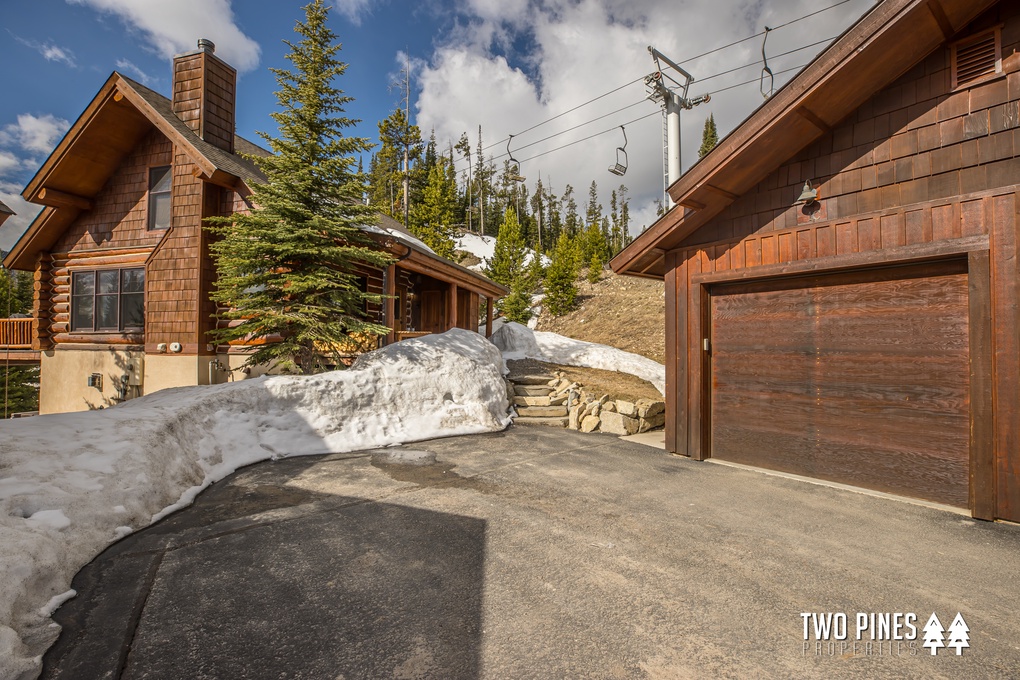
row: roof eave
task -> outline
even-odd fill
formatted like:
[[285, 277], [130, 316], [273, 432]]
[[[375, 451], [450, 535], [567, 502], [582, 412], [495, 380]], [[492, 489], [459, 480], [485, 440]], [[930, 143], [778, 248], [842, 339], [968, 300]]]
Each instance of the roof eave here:
[[[835, 41], [667, 190], [677, 206], [618, 254], [611, 264], [616, 273], [639, 276], [645, 274], [635, 266], [646, 265], [651, 248], [668, 251], [725, 209], [792, 156], [827, 133], [871, 97], [953, 37], [997, 0], [884, 0]], [[909, 40], [894, 30], [902, 24], [911, 26]]]

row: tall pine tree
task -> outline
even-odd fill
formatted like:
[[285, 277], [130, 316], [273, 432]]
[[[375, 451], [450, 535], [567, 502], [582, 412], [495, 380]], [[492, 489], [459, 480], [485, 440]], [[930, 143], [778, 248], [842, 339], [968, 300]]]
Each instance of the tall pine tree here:
[[709, 153], [718, 143], [718, 134], [714, 118], [714, 114], [710, 114], [704, 125], [702, 142], [698, 152], [700, 159]]
[[363, 311], [369, 299], [353, 270], [355, 261], [385, 267], [392, 258], [374, 248], [359, 227], [373, 220], [374, 210], [359, 200], [364, 190], [364, 178], [356, 172], [357, 154], [371, 147], [365, 138], [344, 136], [344, 130], [358, 122], [344, 115], [351, 98], [335, 87], [334, 80], [345, 73], [347, 65], [336, 57], [340, 47], [333, 32], [326, 26], [328, 7], [323, 0], [315, 0], [305, 7], [305, 21], [294, 28], [302, 39], [296, 43], [287, 42], [293, 70], [272, 69], [280, 89], [276, 92], [280, 109], [271, 114], [278, 125], [278, 138], [260, 132], [275, 154], [254, 160], [268, 181], [253, 187], [253, 211], [212, 220], [210, 229], [217, 238], [210, 247], [219, 273], [213, 299], [230, 309], [223, 316], [239, 324], [212, 332], [213, 342], [269, 340], [247, 358], [247, 364], [291, 363], [305, 374], [339, 363], [340, 355], [361, 336], [388, 332], [386, 327], [370, 322]]
[[452, 165], [449, 158], [442, 156], [431, 166], [421, 202], [412, 209], [410, 230], [436, 253], [442, 257], [450, 258], [454, 251], [454, 242], [453, 217], [457, 202], [456, 186], [449, 173], [449, 169]]

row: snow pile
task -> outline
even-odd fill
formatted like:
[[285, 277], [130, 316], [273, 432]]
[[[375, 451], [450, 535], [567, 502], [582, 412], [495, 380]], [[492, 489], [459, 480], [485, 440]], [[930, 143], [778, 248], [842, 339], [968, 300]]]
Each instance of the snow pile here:
[[499, 327], [492, 336], [492, 342], [502, 350], [504, 359], [520, 359], [527, 358], [565, 365], [593, 368], [627, 373], [648, 381], [664, 395], [665, 383], [665, 366], [642, 356], [605, 345], [581, 341], [549, 332], [535, 331], [517, 323], [509, 322]]
[[438, 437], [500, 430], [510, 423], [500, 352], [479, 334], [456, 330], [399, 343], [360, 357], [349, 370], [311, 376], [273, 376], [214, 386], [168, 389], [106, 410], [46, 416], [0, 422], [0, 588], [0, 678], [32, 677], [38, 670], [42, 652], [55, 638], [59, 629], [47, 618], [71, 593], [68, 589], [74, 573], [116, 539], [192, 502], [198, 492], [242, 466], [272, 457], [350, 451]]
[[[467, 252], [479, 259], [480, 263], [467, 267], [471, 270], [482, 272], [488, 265], [494, 257], [496, 241], [495, 237], [465, 232], [455, 240], [455, 249]], [[527, 249], [525, 254], [524, 265], [530, 264], [535, 253], [532, 249]], [[548, 256], [542, 254], [541, 260], [542, 266], [547, 266], [552, 262]]]

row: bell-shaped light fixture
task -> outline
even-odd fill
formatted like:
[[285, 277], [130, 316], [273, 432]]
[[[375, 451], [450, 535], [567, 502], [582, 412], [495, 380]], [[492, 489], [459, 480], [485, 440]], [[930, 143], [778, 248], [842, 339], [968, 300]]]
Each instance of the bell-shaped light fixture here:
[[816, 202], [818, 198], [818, 190], [812, 187], [810, 180], [806, 180], [801, 193], [793, 205], [801, 205]]

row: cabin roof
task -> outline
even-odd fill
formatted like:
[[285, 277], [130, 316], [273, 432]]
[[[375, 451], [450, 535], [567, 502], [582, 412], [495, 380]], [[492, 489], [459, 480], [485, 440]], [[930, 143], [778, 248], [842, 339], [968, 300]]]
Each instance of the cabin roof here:
[[705, 156], [669, 187], [668, 192], [676, 205], [614, 257], [610, 264], [617, 273], [661, 279], [665, 273], [665, 253], [675, 247], [796, 154], [826, 134], [869, 99], [951, 39], [997, 0], [884, 0], [872, 8]]

